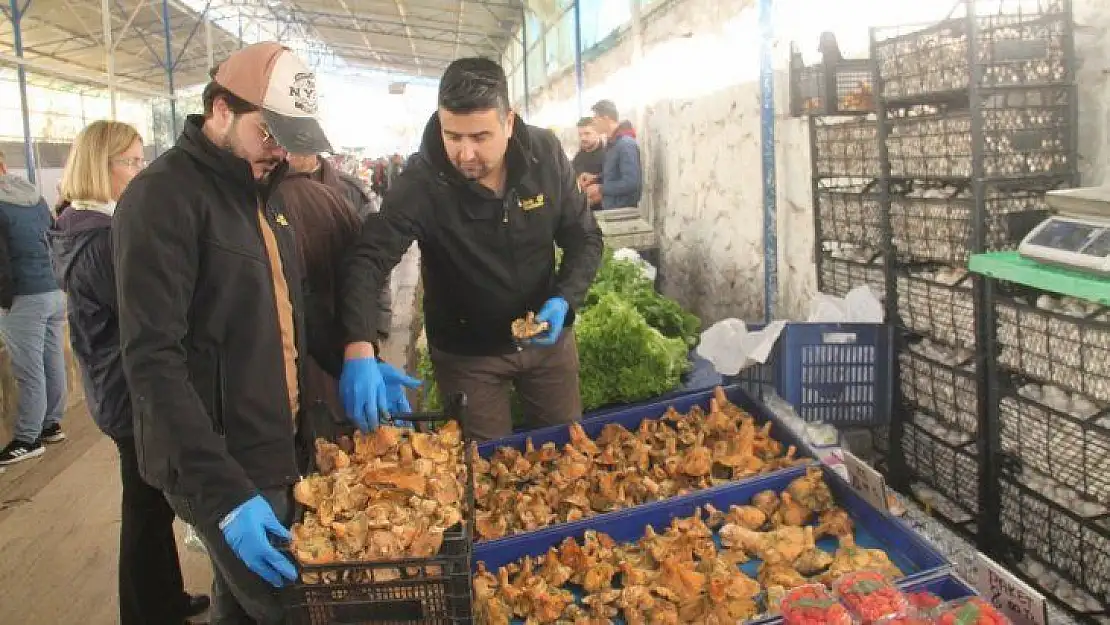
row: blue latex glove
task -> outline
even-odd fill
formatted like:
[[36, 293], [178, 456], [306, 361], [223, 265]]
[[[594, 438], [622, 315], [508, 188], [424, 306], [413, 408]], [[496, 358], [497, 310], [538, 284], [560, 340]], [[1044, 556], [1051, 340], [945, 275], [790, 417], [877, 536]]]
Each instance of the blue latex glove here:
[[378, 427], [380, 415], [389, 411], [387, 392], [379, 364], [375, 358], [357, 358], [344, 361], [340, 382], [340, 394], [348, 418], [363, 432], [372, 431]]
[[[385, 384], [388, 408], [388, 412], [392, 415], [406, 414], [413, 412], [404, 390], [419, 388], [423, 383], [419, 380], [411, 377], [388, 363], [380, 362], [378, 367]], [[412, 427], [411, 423], [401, 420], [395, 420], [394, 424], [400, 427]]]
[[568, 301], [561, 297], [555, 297], [547, 300], [540, 310], [535, 319], [537, 323], [547, 323], [549, 329], [532, 339], [532, 343], [544, 346], [550, 346], [556, 343], [563, 329], [569, 307]]
[[279, 587], [297, 579], [296, 570], [292, 562], [270, 543], [271, 535], [284, 542], [290, 542], [291, 536], [287, 529], [281, 525], [268, 502], [260, 495], [255, 495], [224, 517], [219, 526], [227, 543], [231, 549], [250, 570], [261, 577], [272, 586]]

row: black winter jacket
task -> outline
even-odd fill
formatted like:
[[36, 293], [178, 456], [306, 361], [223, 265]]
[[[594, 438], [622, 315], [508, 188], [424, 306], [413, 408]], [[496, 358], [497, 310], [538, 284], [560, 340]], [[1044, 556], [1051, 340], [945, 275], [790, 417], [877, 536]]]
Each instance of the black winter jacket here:
[[108, 214], [94, 210], [78, 210], [70, 206], [62, 211], [53, 230], [49, 232], [55, 274], [67, 296], [67, 312], [70, 342], [81, 370], [86, 404], [95, 422], [104, 433], [115, 439], [129, 437], [133, 434], [131, 401], [120, 356], [119, 325], [115, 278], [112, 261], [111, 218]]
[[[140, 470], [147, 482], [188, 501], [201, 521], [214, 524], [262, 488], [292, 485], [297, 478], [295, 419], [289, 404], [271, 263], [265, 249], [258, 214], [260, 206], [266, 206], [269, 189], [284, 173], [284, 165], [273, 172], [271, 186], [260, 187], [254, 180], [248, 163], [215, 146], [202, 132], [203, 117], [190, 116], [176, 145], [157, 159], [129, 184], [114, 215], [113, 233], [123, 365], [134, 400], [134, 424]], [[301, 365], [309, 347], [324, 369], [336, 373], [342, 352], [317, 344], [305, 322], [295, 243], [284, 216], [267, 207], [264, 215], [275, 233], [294, 311], [296, 342]]]
[[[434, 113], [425, 129], [420, 154], [387, 193], [381, 212], [368, 217], [348, 264], [341, 304], [341, 318], [346, 342], [370, 341], [376, 336], [374, 300], [382, 285], [414, 240], [420, 245], [424, 296], [424, 312], [429, 344], [445, 351], [465, 355], [506, 354], [516, 350], [510, 331], [511, 322], [531, 311], [538, 311], [547, 299], [562, 295], [571, 306], [566, 325], [573, 324], [574, 309], [581, 305], [599, 265], [602, 252], [602, 233], [577, 186], [573, 169], [555, 136], [549, 131], [527, 125], [517, 116], [507, 153], [508, 179], [505, 196], [501, 199], [476, 182], [466, 180], [449, 161], [443, 146], [438, 116]], [[556, 274], [555, 258], [556, 245], [564, 251], [561, 266]]]

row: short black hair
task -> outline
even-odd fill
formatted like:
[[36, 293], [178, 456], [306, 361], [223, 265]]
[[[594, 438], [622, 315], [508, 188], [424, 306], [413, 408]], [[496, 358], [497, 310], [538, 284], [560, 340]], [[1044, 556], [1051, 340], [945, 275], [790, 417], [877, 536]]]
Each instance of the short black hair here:
[[593, 117], [583, 117], [578, 120], [577, 125], [578, 128], [592, 127], [594, 122]]
[[216, 82], [215, 77], [219, 68], [218, 64], [209, 71], [210, 81], [206, 86], [202, 94], [203, 113], [206, 118], [211, 117], [215, 100], [223, 98], [231, 112], [237, 115], [242, 115], [254, 112], [261, 109], [260, 108], [244, 100]]
[[614, 102], [610, 100], [600, 100], [591, 107], [592, 112], [597, 116], [602, 117], [616, 121], [620, 119], [618, 110]]
[[467, 57], [455, 60], [446, 68], [439, 84], [438, 97], [438, 106], [453, 113], [468, 113], [485, 110], [494, 109], [506, 116], [509, 110], [508, 81], [502, 66], [495, 61], [484, 57]]

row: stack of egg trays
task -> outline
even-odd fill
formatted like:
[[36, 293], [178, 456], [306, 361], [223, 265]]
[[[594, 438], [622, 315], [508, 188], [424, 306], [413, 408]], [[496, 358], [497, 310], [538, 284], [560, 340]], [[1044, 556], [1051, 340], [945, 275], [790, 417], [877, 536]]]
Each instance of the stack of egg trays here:
[[937, 419], [911, 405], [905, 405], [902, 425], [901, 450], [906, 466], [912, 474], [913, 482], [920, 482], [940, 496], [917, 497], [926, 508], [935, 513], [952, 528], [965, 536], [973, 534], [979, 510], [979, 463], [975, 437], [947, 427]]
[[869, 286], [877, 298], [884, 299], [886, 294], [886, 281], [884, 267], [880, 259], [876, 258], [868, 262], [843, 258], [836, 258], [826, 251], [821, 254], [818, 276], [820, 292], [840, 297], [844, 297], [854, 288], [864, 285]]
[[[994, 301], [998, 366], [1004, 371], [998, 408], [1000, 448], [1004, 462], [999, 487], [1003, 536], [1011, 542], [1010, 563], [1025, 557], [1037, 561], [1072, 584], [1077, 591], [1042, 588], [1076, 614], [1110, 612], [1110, 418], [1105, 407], [1110, 401], [1110, 310], [1091, 304], [1083, 310], [1049, 310], [1037, 306], [1038, 292], [1004, 286], [996, 290]], [[1079, 413], [1017, 391], [1029, 382], [1055, 386], [1065, 392], [1085, 397], [1104, 406], [1093, 412]], [[1030, 476], [1042, 476], [1053, 488], [1032, 488]]]
[[[974, 17], [976, 30], [974, 45], [969, 31], [968, 7], [975, 3], [958, 2], [950, 17], [930, 25], [911, 25], [873, 29], [871, 54], [880, 83], [877, 95], [887, 102], [920, 101], [931, 96], [967, 91], [972, 87], [979, 89], [1001, 89], [1016, 86], [1050, 85], [1068, 82], [1072, 61], [1072, 24], [1070, 3], [1066, 0], [1000, 0], [980, 3], [984, 10]], [[971, 63], [976, 64], [981, 79], [976, 86], [971, 84], [973, 75]], [[974, 55], [969, 54], [970, 45], [975, 46]]]
[[[897, 259], [902, 263], [941, 263], [954, 266], [965, 266], [974, 248], [975, 202], [969, 186], [940, 183], [913, 182], [905, 193], [892, 194], [890, 200], [890, 216], [892, 240]], [[984, 190], [983, 215], [985, 236], [984, 251], [999, 251], [1013, 249], [1028, 232], [1048, 214], [1044, 191], [1025, 189], [1012, 190], [998, 185], [990, 185]]]

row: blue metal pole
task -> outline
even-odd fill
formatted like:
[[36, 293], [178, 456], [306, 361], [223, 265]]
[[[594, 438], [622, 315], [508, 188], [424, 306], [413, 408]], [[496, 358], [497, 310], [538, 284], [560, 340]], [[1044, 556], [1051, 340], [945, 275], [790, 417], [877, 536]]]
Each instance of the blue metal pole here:
[[774, 32], [773, 23], [773, 0], [759, 0], [759, 14], [761, 35], [760, 56], [760, 95], [763, 195], [764, 259], [764, 317], [766, 322], [771, 322], [775, 313], [778, 289], [777, 224], [777, 204], [775, 146], [774, 72], [772, 56]]
[[522, 2], [521, 15], [522, 13], [521, 35], [522, 49], [523, 53], [522, 58], [522, 63], [524, 87], [524, 100], [523, 102], [525, 117], [529, 117], [530, 101], [530, 91], [528, 71], [528, 44], [527, 21], [527, 10]]
[[171, 140], [178, 132], [177, 125], [176, 102], [174, 96], [175, 91], [174, 80], [174, 71], [175, 63], [173, 57], [172, 36], [168, 0], [163, 0], [162, 5], [162, 13], [164, 25], [165, 49], [165, 55], [164, 62], [170, 99], [169, 103], [171, 127]]
[[580, 0], [574, 0], [574, 18], [575, 66], [576, 86], [578, 110], [578, 114], [581, 118], [584, 112], [584, 75], [582, 59], [582, 42], [581, 15]]
[[[36, 183], [36, 169], [29, 116], [29, 106], [27, 94], [27, 87], [26, 70], [24, 64], [19, 64], [17, 68], [17, 75], [21, 106], [22, 122], [24, 137], [24, 154], [28, 181]], [[16, 56], [22, 60], [24, 56], [21, 27], [21, 21], [23, 13], [29, 3], [21, 10], [18, 0], [10, 0], [10, 5], [14, 47]]]

